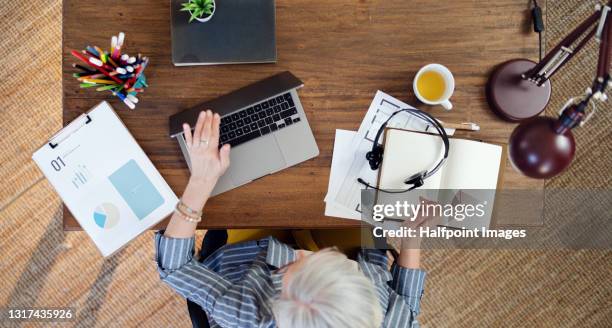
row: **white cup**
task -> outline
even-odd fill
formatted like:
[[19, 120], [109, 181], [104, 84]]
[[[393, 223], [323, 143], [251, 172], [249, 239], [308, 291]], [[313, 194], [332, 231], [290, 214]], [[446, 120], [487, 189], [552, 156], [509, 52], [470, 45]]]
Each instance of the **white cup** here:
[[[453, 106], [449, 100], [452, 95], [454, 91], [455, 85], [454, 77], [448, 68], [442, 65], [438, 64], [428, 64], [420, 69], [417, 73], [413, 81], [413, 86], [414, 92], [417, 98], [422, 102], [429, 105], [439, 105], [443, 106], [447, 110], [451, 110]], [[442, 97], [436, 101], [432, 101], [427, 99], [422, 96], [418, 90], [417, 86], [417, 82], [421, 75], [427, 71], [432, 71], [438, 73], [443, 77], [445, 84], [445, 89]]]

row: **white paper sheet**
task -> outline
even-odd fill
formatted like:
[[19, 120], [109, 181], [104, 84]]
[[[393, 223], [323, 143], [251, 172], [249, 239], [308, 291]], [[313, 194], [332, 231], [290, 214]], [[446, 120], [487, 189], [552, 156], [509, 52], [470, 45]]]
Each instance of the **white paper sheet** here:
[[[381, 125], [396, 111], [403, 108], [415, 108], [381, 91], [377, 92], [363, 120], [357, 133], [353, 138], [349, 149], [352, 159], [349, 167], [339, 171], [345, 171], [340, 187], [329, 192], [325, 199], [327, 203], [331, 203], [336, 207], [352, 213], [351, 218], [360, 217], [361, 190], [366, 187], [356, 181], [359, 176], [371, 185], [377, 185], [378, 171], [371, 170], [365, 156], [367, 152], [371, 150], [374, 139]], [[391, 127], [423, 131], [429, 126], [426, 122], [406, 112], [396, 114], [387, 126]], [[446, 129], [448, 135], [452, 135], [455, 131], [452, 129]], [[382, 137], [379, 142], [383, 142]], [[342, 161], [345, 166], [346, 161]]]
[[[333, 151], [333, 155], [331, 167], [327, 194], [336, 194], [342, 183], [347, 170], [350, 168], [353, 156], [350, 148], [353, 138], [358, 132], [338, 129], [336, 131]], [[350, 211], [343, 207], [338, 205], [332, 200], [326, 200], [325, 215], [328, 216], [359, 220], [361, 220], [360, 213], [354, 211]]]

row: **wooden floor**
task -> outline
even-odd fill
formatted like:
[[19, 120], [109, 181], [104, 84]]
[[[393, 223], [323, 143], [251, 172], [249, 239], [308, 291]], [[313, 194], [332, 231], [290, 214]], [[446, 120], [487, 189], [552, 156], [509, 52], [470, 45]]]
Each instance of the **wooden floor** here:
[[[0, 271], [0, 308], [29, 306], [72, 307], [76, 310], [77, 320], [64, 326], [85, 327], [189, 327], [189, 322], [184, 301], [159, 282], [153, 258], [152, 232], [146, 233], [113, 257], [103, 260], [83, 232], [63, 233], [61, 225], [61, 203], [30, 159], [31, 153], [51, 134], [61, 126], [61, 41], [61, 2], [57, 0], [21, 2], [2, 0], [0, 7], [0, 143]], [[425, 327], [605, 327], [612, 317], [612, 266], [612, 253], [608, 251], [540, 251], [432, 250], [424, 253], [424, 266], [429, 272], [420, 320]]]

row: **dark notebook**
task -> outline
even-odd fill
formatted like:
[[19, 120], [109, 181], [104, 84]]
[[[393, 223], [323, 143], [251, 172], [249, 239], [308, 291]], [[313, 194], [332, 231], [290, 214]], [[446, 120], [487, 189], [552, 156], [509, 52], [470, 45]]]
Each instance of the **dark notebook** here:
[[180, 11], [182, 3], [188, 0], [172, 0], [171, 11], [172, 57], [173, 63], [178, 66], [187, 65], [199, 65], [276, 62], [275, 29], [275, 0], [216, 0], [216, 9], [212, 18], [207, 22], [202, 23], [195, 20], [189, 24], [189, 13], [185, 11]]

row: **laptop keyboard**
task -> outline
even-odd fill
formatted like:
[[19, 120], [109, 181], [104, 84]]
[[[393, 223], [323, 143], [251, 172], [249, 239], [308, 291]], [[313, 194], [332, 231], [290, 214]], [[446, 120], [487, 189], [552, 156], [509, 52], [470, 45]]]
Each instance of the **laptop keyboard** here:
[[262, 136], [284, 128], [300, 121], [300, 118], [293, 99], [290, 93], [285, 94], [263, 101], [252, 106], [225, 116], [221, 118], [220, 131], [220, 147], [224, 144], [229, 144], [233, 147]]

